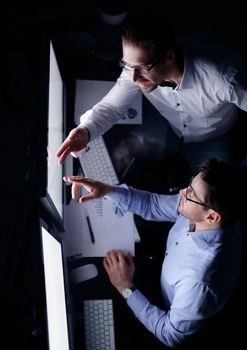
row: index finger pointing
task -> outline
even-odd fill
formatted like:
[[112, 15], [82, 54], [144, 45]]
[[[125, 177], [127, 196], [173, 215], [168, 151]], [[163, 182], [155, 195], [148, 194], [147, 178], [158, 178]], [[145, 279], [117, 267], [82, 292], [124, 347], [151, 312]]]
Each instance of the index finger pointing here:
[[63, 180], [77, 183], [86, 184], [84, 185], [88, 184], [89, 185], [93, 183], [91, 182], [95, 182], [95, 181], [85, 177], [79, 176], [68, 176], [63, 178], [65, 179]]
[[62, 144], [56, 154], [58, 158], [59, 157], [66, 151], [66, 149], [70, 146], [71, 140], [66, 139]]

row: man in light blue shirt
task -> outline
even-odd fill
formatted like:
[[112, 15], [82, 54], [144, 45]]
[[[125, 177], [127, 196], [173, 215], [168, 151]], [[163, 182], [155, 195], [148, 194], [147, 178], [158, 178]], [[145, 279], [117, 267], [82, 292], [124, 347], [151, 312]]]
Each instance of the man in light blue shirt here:
[[190, 40], [175, 40], [168, 23], [162, 16], [148, 14], [150, 15], [136, 18], [123, 30], [122, 41], [123, 56], [120, 64], [123, 70], [115, 85], [103, 99], [81, 116], [79, 126], [72, 130], [58, 151], [59, 162], [63, 163], [69, 153], [77, 157], [88, 149], [88, 143], [104, 133], [120, 120], [122, 114], [126, 112], [138, 94], [142, 93], [154, 106], [167, 122], [167, 132], [163, 134], [166, 145], [165, 153], [169, 154], [180, 151], [185, 155], [193, 170], [205, 159], [214, 156], [229, 162], [234, 160], [232, 144], [232, 133], [230, 132], [236, 123], [239, 109], [247, 111], [247, 64], [235, 54], [224, 49], [196, 43]]
[[75, 199], [79, 187], [84, 187], [89, 193], [80, 198], [81, 203], [91, 199], [105, 197], [115, 202], [125, 211], [129, 211], [141, 216], [146, 220], [161, 221], [169, 221], [174, 223], [169, 233], [166, 246], [160, 279], [161, 292], [164, 305], [162, 309], [152, 304], [134, 284], [133, 280], [135, 271], [134, 261], [130, 254], [126, 256], [120, 251], [108, 251], [103, 263], [112, 284], [126, 299], [128, 305], [136, 316], [145, 326], [153, 334], [168, 347], [176, 347], [184, 343], [190, 338], [206, 336], [210, 329], [210, 325], [225, 307], [231, 298], [238, 283], [241, 263], [241, 230], [235, 230], [236, 210], [236, 195], [233, 169], [224, 162], [212, 157], [201, 165], [198, 173], [193, 179], [189, 186], [176, 195], [161, 195], [133, 189], [125, 185], [112, 186], [86, 178], [78, 177], [65, 177], [64, 181], [73, 183], [72, 190], [72, 195]]

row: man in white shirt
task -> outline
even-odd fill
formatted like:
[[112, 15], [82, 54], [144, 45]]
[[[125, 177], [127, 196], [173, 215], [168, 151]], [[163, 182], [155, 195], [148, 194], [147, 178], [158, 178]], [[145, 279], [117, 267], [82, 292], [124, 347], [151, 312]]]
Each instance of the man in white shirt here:
[[167, 121], [169, 126], [168, 133], [172, 134], [171, 140], [168, 134], [163, 136], [167, 139], [167, 154], [179, 151], [183, 151], [194, 172], [199, 163], [208, 157], [215, 156], [230, 162], [234, 160], [231, 131], [237, 121], [238, 109], [247, 110], [247, 64], [236, 55], [230, 52], [204, 45], [196, 45], [190, 41], [176, 42], [173, 32], [166, 20], [160, 16], [151, 14], [132, 19], [123, 31], [122, 36], [122, 42], [123, 56], [120, 64], [123, 70], [115, 85], [102, 100], [81, 116], [80, 125], [72, 130], [58, 151], [59, 163], [63, 163], [69, 153], [76, 157], [88, 150], [88, 142], [103, 134], [117, 122], [123, 113], [127, 111], [133, 100], [140, 92], [144, 95]]
[[125, 256], [122, 251], [109, 251], [104, 259], [103, 263], [112, 284], [127, 301], [128, 305], [140, 322], [163, 343], [167, 346], [175, 348], [187, 342], [191, 339], [198, 339], [209, 335], [216, 318], [228, 303], [232, 296], [238, 283], [240, 270], [242, 245], [241, 230], [236, 229], [237, 201], [234, 170], [225, 163], [215, 158], [211, 158], [201, 165], [198, 173], [187, 188], [182, 189], [178, 195], [161, 195], [134, 189], [125, 185], [112, 186], [86, 178], [73, 176], [64, 178], [66, 182], [72, 183], [72, 197], [76, 198], [79, 187], [84, 187], [88, 193], [80, 198], [81, 203], [91, 199], [99, 198], [104, 196], [113, 201], [124, 211], [129, 211], [141, 216], [146, 220], [159, 221], [169, 221], [174, 223], [168, 235], [160, 279], [160, 284], [163, 303], [163, 307], [158, 307], [151, 303], [148, 299], [134, 283], [135, 264], [130, 254]]

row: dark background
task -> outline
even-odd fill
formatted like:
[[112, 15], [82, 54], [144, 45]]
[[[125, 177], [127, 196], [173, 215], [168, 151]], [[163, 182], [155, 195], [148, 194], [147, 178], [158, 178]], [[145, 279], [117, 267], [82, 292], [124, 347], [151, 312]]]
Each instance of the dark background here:
[[[42, 81], [42, 41], [45, 35], [53, 36], [63, 77], [67, 81], [76, 78], [92, 78], [110, 80], [115, 80], [119, 72], [117, 61], [121, 53], [119, 36], [121, 25], [113, 26], [103, 23], [98, 14], [98, 0], [73, 1], [45, 4], [45, 2], [28, 4], [21, 0], [17, 5], [11, 2], [1, 14], [0, 51], [0, 88], [1, 134], [0, 140], [1, 180], [0, 259], [0, 296], [1, 342], [7, 341], [3, 349], [33, 349], [44, 348], [41, 338], [31, 336], [33, 329], [38, 336], [37, 325], [42, 314], [44, 298], [42, 276], [40, 264], [40, 246], [37, 219], [37, 197], [39, 186], [39, 156], [40, 124], [42, 116], [40, 102], [40, 88]], [[247, 58], [246, 36], [247, 32], [243, 1], [235, 1], [230, 4], [223, 1], [161, 1], [153, 0], [148, 3], [138, 0], [121, 1], [115, 0], [115, 3], [125, 4], [129, 15], [149, 11], [163, 12], [172, 19], [178, 35], [192, 37], [201, 40], [212, 41], [237, 50]]]

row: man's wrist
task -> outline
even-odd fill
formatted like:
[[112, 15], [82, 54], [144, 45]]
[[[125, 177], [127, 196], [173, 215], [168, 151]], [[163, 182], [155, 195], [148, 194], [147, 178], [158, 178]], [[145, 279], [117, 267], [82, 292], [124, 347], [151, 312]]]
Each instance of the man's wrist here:
[[130, 296], [137, 288], [134, 286], [130, 286], [132, 287], [127, 287], [122, 289], [120, 293], [123, 297], [127, 300]]

